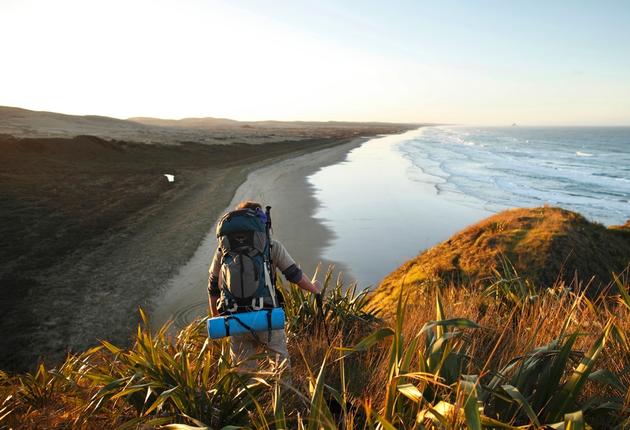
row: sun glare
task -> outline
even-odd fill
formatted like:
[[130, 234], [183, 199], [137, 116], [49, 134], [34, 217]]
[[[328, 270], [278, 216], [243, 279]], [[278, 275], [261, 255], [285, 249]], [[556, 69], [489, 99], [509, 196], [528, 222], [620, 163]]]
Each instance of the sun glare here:
[[[428, 122], [519, 123], [624, 123], [630, 110], [630, 89], [617, 79], [606, 80], [596, 74], [573, 73], [563, 77], [562, 65], [556, 68], [555, 77], [541, 79], [544, 73], [481, 57], [465, 63], [465, 51], [460, 62], [439, 61], [433, 45], [453, 39], [452, 50], [458, 51], [455, 36], [447, 32], [391, 41], [385, 33], [382, 39], [393, 45], [391, 51], [374, 46], [377, 30], [362, 28], [335, 42], [332, 35], [304, 30], [309, 22], [293, 23], [267, 15], [263, 7], [215, 1], [133, 1], [88, 2], [75, 0], [47, 1], [28, 0], [3, 3], [0, 18], [0, 38], [11, 42], [3, 45], [3, 63], [10, 66], [0, 68], [1, 104], [76, 114], [101, 114], [122, 118], [132, 116], [182, 117], [193, 116], [218, 116], [240, 119], [424, 121]], [[355, 23], [348, 19], [348, 32]]]

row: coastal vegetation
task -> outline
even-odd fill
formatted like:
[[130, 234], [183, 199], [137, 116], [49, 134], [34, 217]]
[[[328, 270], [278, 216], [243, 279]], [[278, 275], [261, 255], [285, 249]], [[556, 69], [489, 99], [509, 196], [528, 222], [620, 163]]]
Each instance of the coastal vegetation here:
[[[611, 272], [622, 273], [630, 261], [630, 225], [607, 227], [587, 220], [581, 214], [556, 207], [545, 206], [536, 208], [522, 208], [503, 211], [464, 229], [447, 240], [409, 260], [383, 280], [372, 297], [372, 301], [379, 306], [387, 302], [387, 309], [394, 309], [401, 285], [405, 285], [409, 302], [424, 301], [423, 289], [433, 283], [451, 283], [483, 288], [499, 275], [517, 279], [518, 288], [531, 290], [533, 295], [538, 288], [554, 285], [576, 285], [576, 278], [581, 281], [580, 286], [590, 298], [594, 298], [614, 281]], [[498, 283], [493, 289], [500, 289], [504, 286]]]
[[[314, 298], [291, 285], [281, 285], [286, 301], [291, 367], [263, 362], [254, 373], [226, 355], [226, 341], [209, 341], [202, 318], [175, 334], [166, 326], [153, 329], [144, 313], [132, 347], [126, 348], [104, 341], [100, 346], [69, 357], [60, 365], [50, 369], [43, 361], [32, 373], [0, 374], [0, 425], [9, 428], [238, 428], [363, 429], [426, 428], [627, 428], [630, 424], [630, 303], [628, 271], [611, 272], [612, 281], [590, 293], [591, 282], [558, 278], [548, 285], [518, 273], [519, 262], [506, 251], [490, 273], [471, 282], [451, 276], [416, 284], [411, 270], [386, 301], [380, 288], [371, 294], [344, 287], [341, 278], [333, 279], [331, 270], [324, 277], [326, 299], [321, 309]], [[553, 225], [572, 214], [545, 207]], [[543, 234], [533, 222], [520, 236], [532, 235], [532, 242]], [[478, 237], [485, 235], [484, 222], [472, 228], [482, 230]], [[513, 217], [514, 210], [502, 215]]]

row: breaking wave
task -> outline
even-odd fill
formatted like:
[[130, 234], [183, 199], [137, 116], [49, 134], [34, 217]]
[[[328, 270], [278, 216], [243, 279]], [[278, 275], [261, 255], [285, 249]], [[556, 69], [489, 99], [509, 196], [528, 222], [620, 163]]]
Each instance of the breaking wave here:
[[548, 204], [580, 212], [590, 219], [610, 225], [624, 223], [630, 216], [630, 128], [622, 127], [525, 128], [521, 127], [495, 128], [428, 127], [420, 135], [397, 146], [398, 150], [420, 171], [432, 176], [439, 194], [461, 203], [494, 211], [512, 207], [526, 207]]

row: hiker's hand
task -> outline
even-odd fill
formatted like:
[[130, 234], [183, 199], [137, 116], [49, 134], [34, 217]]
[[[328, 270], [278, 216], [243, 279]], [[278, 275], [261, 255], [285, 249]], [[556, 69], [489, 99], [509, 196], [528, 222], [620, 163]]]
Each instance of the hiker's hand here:
[[315, 280], [312, 284], [315, 289], [316, 290], [312, 292], [315, 294], [321, 294], [323, 288], [319, 280]]

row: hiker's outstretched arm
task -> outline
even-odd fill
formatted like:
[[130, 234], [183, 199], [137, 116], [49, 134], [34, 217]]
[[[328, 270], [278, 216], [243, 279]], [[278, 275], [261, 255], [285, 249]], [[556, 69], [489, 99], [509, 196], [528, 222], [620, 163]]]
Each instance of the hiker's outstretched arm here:
[[311, 282], [303, 273], [301, 278], [296, 284], [301, 288], [314, 294], [318, 294], [322, 291], [321, 283], [318, 281]]
[[220, 297], [219, 283], [218, 282], [220, 266], [220, 257], [218, 247], [213, 257], [213, 259], [209, 269], [208, 286], [209, 308], [210, 315], [214, 317], [219, 316], [219, 313], [217, 308], [217, 304]]
[[313, 283], [304, 275], [302, 271], [281, 243], [272, 239], [271, 250], [273, 262], [282, 272], [285, 278], [290, 282], [296, 284], [301, 288], [312, 293], [316, 294], [320, 292], [322, 288], [320, 282], [316, 281]]
[[209, 295], [209, 303], [210, 315], [213, 317], [219, 316], [219, 313], [217, 308], [218, 296]]

